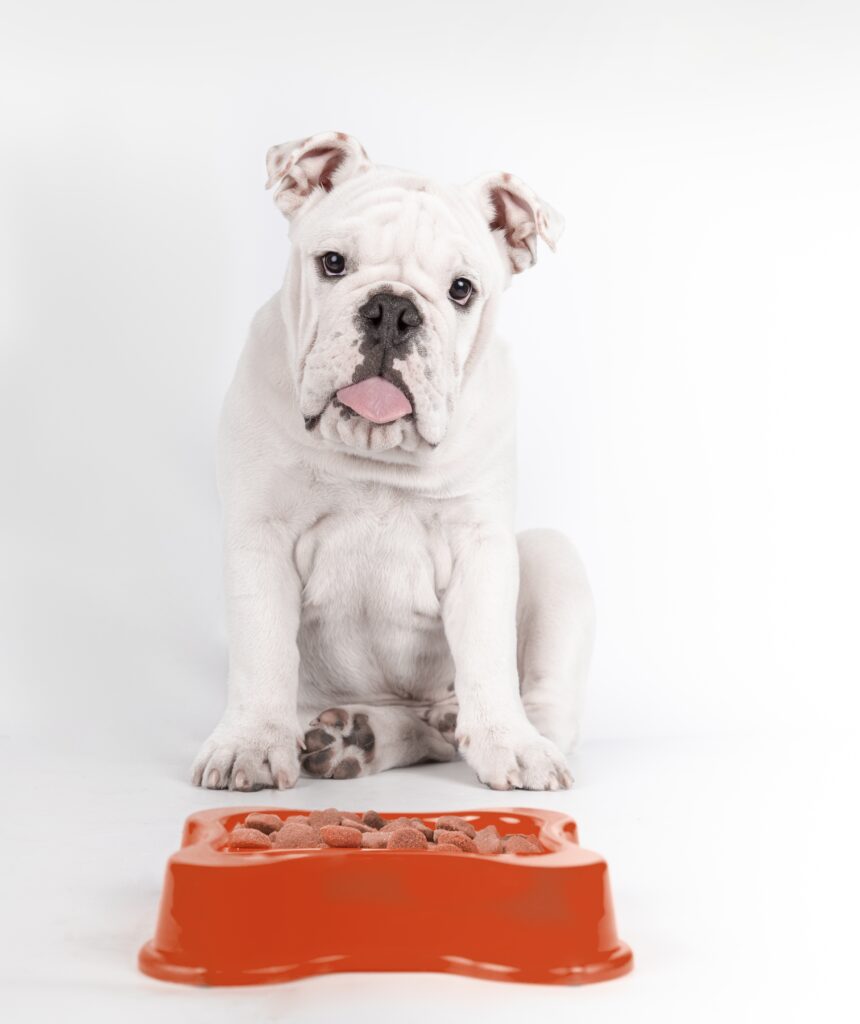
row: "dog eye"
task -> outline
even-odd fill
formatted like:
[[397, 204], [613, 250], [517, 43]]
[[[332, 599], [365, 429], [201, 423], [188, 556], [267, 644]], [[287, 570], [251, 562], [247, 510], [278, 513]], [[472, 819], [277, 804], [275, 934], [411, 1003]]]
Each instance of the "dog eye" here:
[[465, 305], [472, 294], [473, 288], [472, 284], [468, 279], [460, 277], [454, 280], [449, 289], [448, 295], [454, 302], [460, 305]]
[[342, 254], [333, 251], [329, 251], [322, 256], [320, 261], [324, 272], [326, 276], [333, 277], [342, 276], [345, 272], [346, 267], [345, 260]]

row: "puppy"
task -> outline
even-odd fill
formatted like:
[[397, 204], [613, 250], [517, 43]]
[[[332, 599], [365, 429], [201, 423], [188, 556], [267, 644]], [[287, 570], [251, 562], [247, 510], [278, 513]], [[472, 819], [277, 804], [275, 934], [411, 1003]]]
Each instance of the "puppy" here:
[[494, 331], [499, 301], [511, 277], [534, 264], [539, 237], [553, 248], [563, 228], [561, 217], [520, 180], [506, 173], [489, 174], [465, 186], [441, 185], [413, 173], [372, 164], [359, 142], [341, 133], [326, 133], [271, 148], [266, 161], [276, 204], [290, 222], [292, 253], [283, 287], [257, 314], [226, 400], [220, 427], [218, 477], [224, 505], [229, 663], [228, 708], [193, 764], [193, 782], [211, 789], [292, 788], [300, 773], [341, 780], [423, 761], [448, 761], [460, 753], [483, 783], [495, 789], [555, 790], [572, 784], [564, 754], [576, 740], [593, 635], [593, 608], [587, 578], [575, 551], [563, 535], [542, 529], [515, 534], [515, 394], [508, 352]]

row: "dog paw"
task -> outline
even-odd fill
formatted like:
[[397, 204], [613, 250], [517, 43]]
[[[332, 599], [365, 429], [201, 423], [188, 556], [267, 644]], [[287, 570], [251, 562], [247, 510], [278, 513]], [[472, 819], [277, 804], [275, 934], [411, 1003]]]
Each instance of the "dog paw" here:
[[425, 721], [439, 732], [449, 745], [456, 746], [457, 711], [449, 706], [442, 705], [430, 708], [424, 716]]
[[371, 773], [375, 750], [376, 738], [367, 714], [363, 712], [352, 712], [345, 708], [339, 707], [325, 710], [310, 723], [310, 728], [304, 735], [305, 752], [301, 761], [302, 769], [308, 774], [320, 778], [347, 779]]
[[203, 745], [192, 767], [192, 783], [207, 789], [228, 789], [240, 791], [253, 791], [267, 788], [288, 789], [294, 786], [299, 773], [299, 759], [298, 744], [294, 731], [269, 723], [261, 723], [255, 727], [221, 723]]
[[491, 788], [498, 790], [520, 789], [544, 791], [569, 788], [573, 781], [566, 760], [554, 743], [539, 734], [529, 723], [512, 729], [503, 727], [462, 727], [458, 729], [459, 752], [475, 771], [480, 781]]

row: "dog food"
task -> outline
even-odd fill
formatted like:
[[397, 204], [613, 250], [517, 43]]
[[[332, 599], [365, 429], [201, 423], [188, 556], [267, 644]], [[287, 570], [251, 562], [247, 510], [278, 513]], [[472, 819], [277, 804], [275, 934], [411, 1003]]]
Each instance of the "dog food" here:
[[348, 817], [343, 817], [341, 821], [341, 825], [358, 831], [364, 833], [372, 831], [371, 827], [361, 822]]
[[468, 835], [458, 830], [437, 829], [434, 834], [434, 839], [438, 845], [454, 845], [464, 852], [477, 852], [477, 847], [475, 843]]
[[342, 848], [357, 848], [361, 847], [361, 834], [358, 830], [339, 825], [325, 825], [320, 828], [320, 835], [327, 846]]
[[529, 836], [518, 834], [514, 834], [503, 837], [503, 849], [505, 853], [515, 853], [519, 854], [540, 853], [541, 848], [538, 842], [533, 836]]
[[362, 819], [363, 823], [376, 830], [381, 829], [385, 824], [385, 820], [374, 810], [369, 810], [363, 813]]
[[287, 821], [272, 837], [274, 848], [292, 849], [307, 848], [318, 848], [324, 845], [320, 831], [313, 828], [309, 825], [304, 823]]
[[308, 824], [313, 827], [320, 828], [324, 826], [335, 825], [339, 825], [344, 815], [336, 809], [332, 808], [319, 811], [311, 811], [308, 816]]
[[424, 835], [425, 839], [429, 842], [433, 840], [434, 830], [422, 822], [418, 819], [411, 819], [411, 827], [415, 828]]
[[426, 849], [428, 845], [427, 840], [422, 832], [417, 829], [408, 827], [405, 827], [392, 831], [388, 838], [387, 845], [387, 849]]
[[476, 829], [469, 822], [462, 818], [455, 816], [440, 816], [436, 821], [436, 830], [446, 830], [457, 831], [463, 833], [470, 838], [474, 840], [476, 833]]
[[362, 835], [361, 840], [361, 847], [367, 849], [382, 849], [387, 848], [388, 842], [388, 835], [372, 830]]
[[380, 831], [386, 833], [407, 827], [412, 827], [412, 819], [404, 817], [398, 817], [397, 819], [387, 822], [381, 827]]
[[252, 812], [231, 831], [228, 842], [230, 848], [238, 850], [282, 849], [287, 850], [336, 848], [345, 849], [362, 849], [413, 850], [451, 854], [473, 854], [492, 855], [507, 854], [530, 855], [545, 852], [536, 836], [521, 834], [501, 835], [494, 824], [477, 830], [470, 821], [455, 815], [444, 815], [426, 820], [401, 816], [389, 821], [373, 810], [359, 814], [328, 808], [285, 818], [273, 813]]
[[502, 852], [503, 848], [502, 840], [495, 826], [489, 826], [476, 832], [474, 840], [478, 852], [484, 854], [498, 854]]
[[284, 823], [277, 815], [264, 813], [252, 813], [247, 816], [244, 823], [245, 827], [256, 829], [268, 835], [279, 830]]
[[237, 827], [232, 830], [230, 837], [230, 845], [235, 848], [240, 849], [266, 849], [272, 847], [272, 841], [269, 835], [255, 828]]

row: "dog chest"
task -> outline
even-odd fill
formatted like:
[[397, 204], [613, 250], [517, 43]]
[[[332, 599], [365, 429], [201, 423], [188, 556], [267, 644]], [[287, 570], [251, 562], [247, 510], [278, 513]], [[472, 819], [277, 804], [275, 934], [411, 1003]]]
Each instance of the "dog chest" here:
[[302, 585], [302, 603], [304, 611], [334, 616], [341, 621], [358, 617], [381, 626], [394, 624], [409, 625], [439, 618], [439, 595], [446, 585], [450, 570], [450, 554], [434, 516], [396, 502], [376, 499], [323, 515], [300, 538], [295, 549], [295, 563]]
[[396, 504], [376, 501], [354, 508], [324, 515], [302, 536], [295, 548], [296, 565], [302, 584], [302, 609], [298, 641], [303, 685], [311, 687], [322, 701], [425, 700], [442, 691], [454, 675], [440, 614], [440, 596], [451, 570], [447, 546], [434, 522]]

